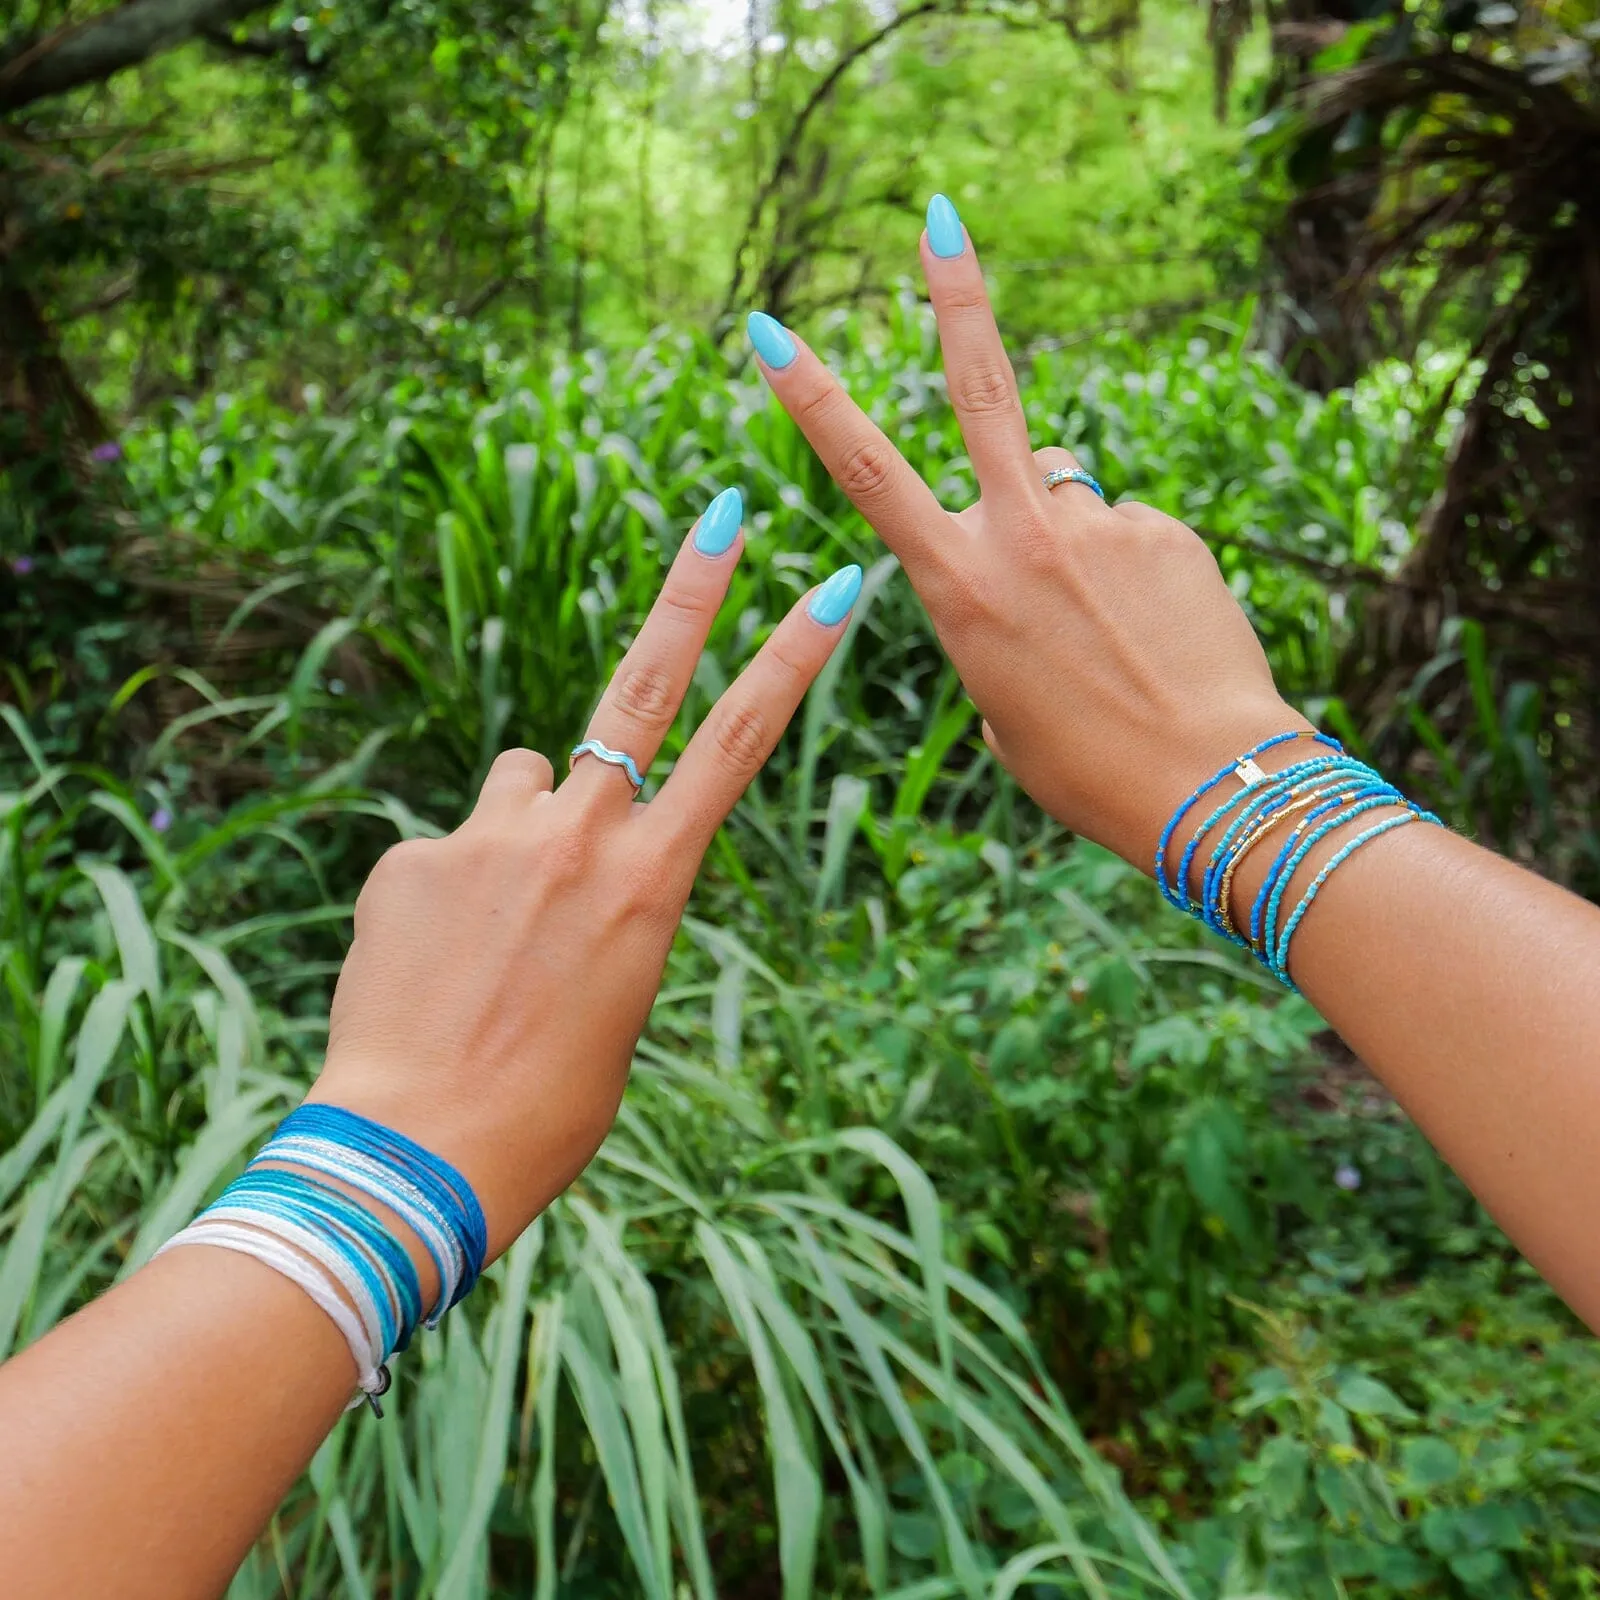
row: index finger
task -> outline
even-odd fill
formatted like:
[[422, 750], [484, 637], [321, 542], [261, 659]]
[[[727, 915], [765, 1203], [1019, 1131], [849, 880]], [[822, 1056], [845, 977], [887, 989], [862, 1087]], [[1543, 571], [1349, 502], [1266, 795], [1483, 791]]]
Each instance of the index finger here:
[[885, 435], [858, 406], [815, 354], [772, 317], [757, 311], [748, 318], [749, 335], [770, 387], [817, 453], [829, 473], [898, 558], [918, 588], [940, 554], [960, 532], [928, 486]]
[[862, 586], [862, 568], [853, 564], [843, 568], [796, 604], [705, 718], [654, 800], [640, 812], [642, 826], [659, 828], [697, 862], [743, 792], [771, 754], [807, 690], [840, 639]]

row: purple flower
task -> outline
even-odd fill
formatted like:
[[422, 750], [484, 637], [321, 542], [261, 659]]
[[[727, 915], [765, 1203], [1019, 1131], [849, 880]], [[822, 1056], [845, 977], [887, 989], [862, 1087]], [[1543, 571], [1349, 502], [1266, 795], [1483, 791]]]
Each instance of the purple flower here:
[[161, 806], [153, 813], [150, 820], [152, 829], [158, 833], [164, 833], [169, 830], [174, 820], [172, 812], [166, 807]]
[[95, 446], [91, 452], [91, 457], [95, 462], [108, 463], [120, 459], [123, 453], [121, 445], [114, 441], [106, 441]]
[[19, 577], [26, 576], [34, 570], [35, 563], [31, 557], [25, 555], [14, 558], [11, 564], [12, 572]]
[[1348, 1163], [1342, 1163], [1337, 1168], [1334, 1175], [1334, 1181], [1337, 1187], [1350, 1193], [1359, 1189], [1362, 1183], [1362, 1175], [1358, 1168]]

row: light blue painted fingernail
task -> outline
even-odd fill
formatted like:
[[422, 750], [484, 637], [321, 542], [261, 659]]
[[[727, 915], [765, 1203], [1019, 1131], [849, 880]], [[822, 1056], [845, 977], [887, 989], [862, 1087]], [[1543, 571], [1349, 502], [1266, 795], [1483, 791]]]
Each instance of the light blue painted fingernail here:
[[965, 248], [965, 236], [958, 212], [948, 197], [940, 193], [933, 196], [928, 203], [926, 215], [926, 229], [930, 247], [936, 256], [945, 259], [961, 256]]
[[764, 312], [753, 312], [748, 316], [747, 329], [749, 338], [758, 355], [771, 368], [781, 370], [793, 362], [797, 353], [794, 341], [780, 322]]
[[719, 557], [727, 551], [738, 535], [742, 521], [743, 507], [741, 492], [735, 487], [727, 487], [716, 496], [701, 516], [693, 540], [695, 550], [704, 557]]
[[815, 593], [808, 606], [808, 613], [813, 620], [824, 627], [832, 627], [844, 620], [857, 600], [862, 586], [862, 570], [859, 565], [850, 564], [833, 574]]

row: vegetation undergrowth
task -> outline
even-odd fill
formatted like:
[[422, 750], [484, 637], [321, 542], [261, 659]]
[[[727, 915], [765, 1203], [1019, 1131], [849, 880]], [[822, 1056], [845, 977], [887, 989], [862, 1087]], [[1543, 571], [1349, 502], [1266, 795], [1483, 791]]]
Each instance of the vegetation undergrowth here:
[[[1165, 909], [1139, 873], [1046, 825], [994, 766], [911, 591], [754, 378], [695, 341], [666, 337], [631, 353], [592, 351], [540, 372], [490, 361], [483, 387], [386, 377], [288, 409], [252, 393], [171, 405], [123, 438], [129, 517], [180, 537], [128, 550], [104, 577], [119, 602], [79, 638], [51, 633], [52, 598], [89, 554], [40, 550], [7, 602], [34, 632], [0, 717], [0, 1356], [136, 1265], [223, 1182], [316, 1070], [329, 995], [361, 878], [395, 837], [453, 826], [500, 746], [568, 747], [696, 511], [726, 482], [746, 490], [752, 540], [679, 725], [684, 734], [797, 591], [844, 558], [870, 569], [850, 637], [707, 861], [614, 1134], [589, 1172], [490, 1274], [491, 1287], [403, 1361], [392, 1415], [343, 1422], [233, 1588], [246, 1597], [596, 1595], [1589, 1596], [1600, 1534], [1600, 1358], [1398, 1114], [1327, 1041], [1312, 1010]], [[1350, 593], [1392, 569], [1438, 479], [1454, 362], [1386, 367], [1324, 398], [1301, 391], [1227, 323], [1203, 319], [1150, 347], [1115, 338], [1084, 357], [1039, 353], [1023, 377], [1034, 434], [1071, 444], [1108, 485], [1186, 516], [1210, 538], [1289, 690], [1326, 718]], [[841, 375], [946, 500], [972, 493], [927, 323], [907, 296], [880, 333], [834, 323]], [[1473, 774], [1446, 749], [1424, 777], [1454, 822], [1537, 803], [1537, 747]], [[122, 670], [156, 614], [187, 619], [192, 652]]]

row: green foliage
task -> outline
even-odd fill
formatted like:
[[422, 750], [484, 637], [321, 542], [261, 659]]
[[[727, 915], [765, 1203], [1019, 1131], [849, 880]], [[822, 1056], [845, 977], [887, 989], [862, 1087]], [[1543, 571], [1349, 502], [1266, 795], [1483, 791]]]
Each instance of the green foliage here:
[[1227, 1497], [1228, 1517], [1197, 1529], [1196, 1546], [1230, 1585], [1312, 1597], [1368, 1592], [1428, 1595], [1593, 1594], [1592, 1552], [1600, 1527], [1600, 1482], [1579, 1466], [1596, 1439], [1598, 1415], [1587, 1395], [1596, 1374], [1593, 1348], [1565, 1340], [1521, 1267], [1507, 1286], [1480, 1269], [1456, 1282], [1431, 1282], [1407, 1298], [1322, 1307], [1349, 1359], [1341, 1360], [1319, 1331], [1288, 1313], [1262, 1314], [1272, 1364], [1251, 1373], [1231, 1412], [1236, 1420], [1217, 1429], [1200, 1450]]
[[[646, 1036], [617, 1129], [586, 1176], [491, 1274], [492, 1287], [405, 1360], [391, 1416], [342, 1423], [236, 1583], [235, 1595], [304, 1594], [958, 1594], [1211, 1595], [1247, 1593], [1475, 1594], [1513, 1581], [1580, 1596], [1600, 1441], [1588, 1415], [1560, 1402], [1589, 1360], [1545, 1295], [1505, 1276], [1501, 1241], [1392, 1107], [1331, 1089], [1313, 1013], [1163, 906], [1138, 873], [1041, 825], [991, 764], [913, 596], [754, 380], [694, 341], [665, 338], [622, 359], [596, 353], [544, 372], [501, 364], [487, 396], [419, 377], [285, 412], [258, 395], [173, 406], [124, 436], [133, 513], [182, 526], [202, 567], [225, 559], [244, 586], [204, 639], [228, 687], [187, 667], [150, 666], [118, 685], [45, 645], [30, 659], [0, 767], [0, 1348], [15, 1348], [141, 1259], [231, 1173], [315, 1070], [350, 905], [365, 869], [392, 837], [454, 822], [498, 745], [570, 740], [694, 514], [724, 482], [747, 489], [752, 551], [696, 680], [684, 731], [804, 584], [846, 556], [873, 566], [851, 638], [712, 854]], [[1184, 510], [1211, 535], [1289, 682], [1317, 684], [1340, 637], [1322, 571], [1388, 563], [1436, 468], [1392, 417], [1425, 411], [1428, 374], [1390, 368], [1353, 393], [1308, 399], [1227, 329], [1198, 323], [1169, 343], [1037, 361], [1024, 383], [1034, 427], [1075, 445], [1111, 485]], [[971, 492], [922, 315], [904, 308], [883, 337], [838, 324], [839, 369], [946, 498]], [[285, 606], [323, 619], [237, 666], [232, 647]], [[29, 605], [69, 557], [44, 555], [15, 585]], [[1550, 1360], [1532, 1369], [1520, 1354], [1531, 1326]]]

